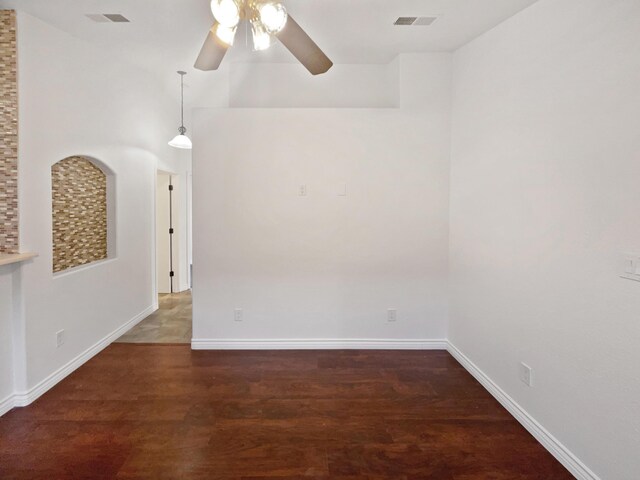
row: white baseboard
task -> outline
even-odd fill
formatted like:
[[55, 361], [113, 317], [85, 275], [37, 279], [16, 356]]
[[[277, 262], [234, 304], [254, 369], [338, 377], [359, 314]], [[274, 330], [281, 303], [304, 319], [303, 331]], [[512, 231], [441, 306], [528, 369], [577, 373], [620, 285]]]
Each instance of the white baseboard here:
[[312, 350], [349, 349], [410, 350], [447, 350], [447, 341], [443, 339], [419, 339], [415, 340], [407, 339], [193, 339], [190, 346], [194, 350]]
[[[74, 371], [100, 352], [133, 327], [156, 310], [154, 306], [150, 306], [141, 312], [66, 364], [60, 368], [26, 392], [19, 392], [13, 395], [12, 400], [12, 407], [22, 407], [30, 404]], [[0, 416], [4, 413], [2, 408], [3, 402], [0, 406]]]
[[543, 446], [579, 480], [600, 480], [598, 476], [592, 471], [558, 440], [539, 423], [523, 408], [455, 346], [451, 342], [447, 342], [449, 353], [473, 376], [481, 383], [483, 387], [505, 407], [513, 417], [521, 423], [537, 440]]
[[15, 400], [14, 395], [11, 395], [0, 401], [0, 417], [15, 407]]

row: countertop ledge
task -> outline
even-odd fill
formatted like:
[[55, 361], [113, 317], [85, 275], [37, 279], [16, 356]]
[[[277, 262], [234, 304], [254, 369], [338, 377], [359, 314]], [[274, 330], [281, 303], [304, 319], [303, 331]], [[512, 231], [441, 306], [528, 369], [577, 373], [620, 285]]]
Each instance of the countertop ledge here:
[[34, 258], [39, 255], [36, 253], [26, 252], [28, 253], [3, 254], [0, 254], [0, 266], [4, 265], [8, 265], [12, 264], [26, 261]]

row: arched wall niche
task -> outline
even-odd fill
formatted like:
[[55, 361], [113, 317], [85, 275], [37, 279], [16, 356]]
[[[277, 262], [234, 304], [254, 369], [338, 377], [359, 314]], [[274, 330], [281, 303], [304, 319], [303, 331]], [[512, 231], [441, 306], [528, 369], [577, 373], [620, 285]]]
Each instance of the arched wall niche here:
[[72, 269], [115, 257], [115, 174], [104, 162], [84, 155], [74, 155], [61, 160], [51, 165], [52, 216], [52, 244], [53, 256], [52, 269], [54, 274], [68, 271]]

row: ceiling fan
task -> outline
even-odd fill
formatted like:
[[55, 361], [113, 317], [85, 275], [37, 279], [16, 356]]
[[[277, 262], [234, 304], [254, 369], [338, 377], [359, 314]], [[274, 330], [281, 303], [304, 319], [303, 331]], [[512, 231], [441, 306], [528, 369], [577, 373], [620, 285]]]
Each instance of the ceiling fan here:
[[211, 8], [215, 21], [213, 26], [209, 32], [203, 46], [195, 63], [194, 68], [205, 71], [216, 70], [221, 63], [229, 47], [233, 45], [234, 40], [239, 23], [244, 20], [250, 22], [252, 33], [254, 50], [266, 50], [274, 41], [275, 36], [300, 62], [311, 73], [315, 75], [324, 73], [332, 67], [333, 63], [288, 13], [282, 4], [264, 0], [211, 0]]

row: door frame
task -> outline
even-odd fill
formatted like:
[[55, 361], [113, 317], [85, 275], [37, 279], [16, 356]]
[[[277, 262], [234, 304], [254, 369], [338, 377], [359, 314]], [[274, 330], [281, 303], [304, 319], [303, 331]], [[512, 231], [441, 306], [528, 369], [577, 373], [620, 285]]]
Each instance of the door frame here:
[[152, 242], [152, 292], [153, 296], [152, 303], [155, 311], [159, 308], [159, 296], [157, 274], [158, 269], [157, 262], [158, 247], [157, 242], [158, 227], [157, 222], [158, 181], [158, 176], [161, 174], [165, 174], [180, 179], [180, 174], [160, 168], [155, 168], [153, 171], [154, 176], [153, 187], [153, 212], [152, 223], [153, 227]]

